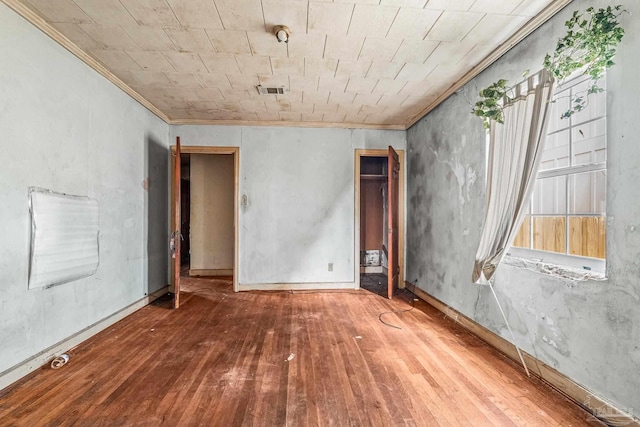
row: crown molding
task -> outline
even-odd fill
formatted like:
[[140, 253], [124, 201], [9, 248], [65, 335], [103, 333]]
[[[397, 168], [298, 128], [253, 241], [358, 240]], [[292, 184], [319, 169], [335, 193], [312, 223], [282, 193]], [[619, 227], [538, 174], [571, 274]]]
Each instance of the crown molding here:
[[406, 130], [405, 125], [364, 124], [324, 122], [300, 122], [278, 121], [262, 121], [240, 120], [217, 120], [195, 119], [176, 119], [174, 120], [169, 120], [168, 124], [177, 125], [221, 125], [244, 126], [258, 126], [281, 127], [327, 128], [367, 129], [385, 130]]

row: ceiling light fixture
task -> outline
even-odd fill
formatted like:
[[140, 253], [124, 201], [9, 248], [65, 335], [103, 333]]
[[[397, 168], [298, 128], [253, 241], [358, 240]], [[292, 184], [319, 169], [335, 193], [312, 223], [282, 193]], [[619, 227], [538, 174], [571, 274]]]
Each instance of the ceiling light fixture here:
[[283, 42], [288, 43], [291, 31], [290, 30], [287, 26], [283, 25], [276, 25], [273, 30], [274, 34], [279, 42]]

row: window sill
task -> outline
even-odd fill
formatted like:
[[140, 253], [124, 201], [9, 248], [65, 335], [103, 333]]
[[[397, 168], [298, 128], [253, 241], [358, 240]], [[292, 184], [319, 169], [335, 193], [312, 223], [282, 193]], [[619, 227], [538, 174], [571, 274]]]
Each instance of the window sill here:
[[[516, 249], [512, 248], [503, 260], [504, 264], [517, 268], [524, 269], [556, 277], [566, 281], [575, 282], [592, 281], [602, 281], [607, 280], [604, 267], [606, 261], [587, 259], [596, 265], [600, 264], [602, 268], [595, 268], [591, 270], [566, 265], [546, 259], [547, 252], [542, 252]], [[572, 257], [581, 262], [585, 258], [578, 257]]]

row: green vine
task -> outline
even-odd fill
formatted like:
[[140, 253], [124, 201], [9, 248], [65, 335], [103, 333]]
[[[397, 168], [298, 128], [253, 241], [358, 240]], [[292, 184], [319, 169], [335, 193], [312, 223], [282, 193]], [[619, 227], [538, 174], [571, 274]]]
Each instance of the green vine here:
[[[604, 75], [606, 69], [614, 65], [613, 61], [618, 43], [623, 39], [624, 31], [618, 21], [619, 16], [625, 12], [621, 5], [596, 10], [591, 6], [582, 13], [575, 11], [572, 16], [565, 24], [567, 31], [564, 37], [560, 38], [552, 55], [548, 54], [544, 58], [543, 67], [549, 71], [556, 81], [562, 81], [578, 70], [583, 70], [581, 74], [590, 76], [591, 84], [585, 93], [574, 95], [571, 100], [569, 109], [562, 114], [561, 118], [567, 118], [584, 109], [588, 103], [588, 95], [604, 91], [597, 83]], [[474, 104], [473, 114], [482, 118], [485, 127], [489, 128], [491, 120], [501, 123], [504, 121], [503, 110], [504, 101], [509, 102], [511, 91], [507, 86], [507, 81], [502, 79], [481, 90], [479, 94], [481, 99]]]

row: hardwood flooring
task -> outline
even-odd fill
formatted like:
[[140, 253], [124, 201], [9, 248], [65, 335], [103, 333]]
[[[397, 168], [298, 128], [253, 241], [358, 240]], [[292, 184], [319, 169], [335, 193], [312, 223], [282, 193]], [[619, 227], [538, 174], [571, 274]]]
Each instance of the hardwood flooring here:
[[[56, 371], [45, 367], [0, 393], [0, 426], [172, 426], [191, 425], [214, 426], [341, 426], [556, 426], [601, 425], [582, 409], [540, 381], [527, 378], [521, 368], [420, 301], [412, 310], [408, 295], [398, 295], [391, 301], [366, 291], [319, 292], [254, 292], [232, 293], [230, 281], [185, 279], [181, 308], [174, 312], [160, 303], [147, 306], [70, 351], [70, 362]], [[379, 315], [382, 320], [401, 329], [380, 323]]]

